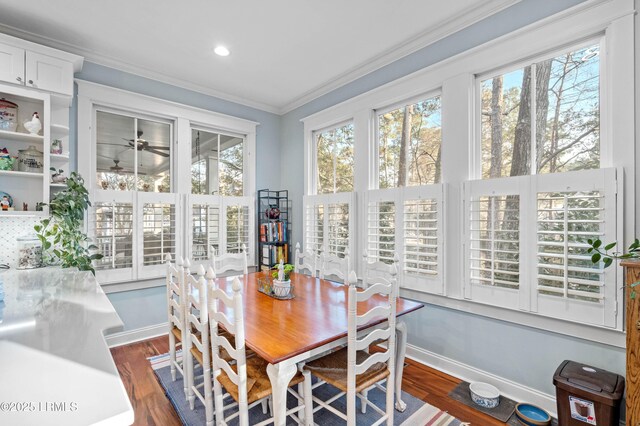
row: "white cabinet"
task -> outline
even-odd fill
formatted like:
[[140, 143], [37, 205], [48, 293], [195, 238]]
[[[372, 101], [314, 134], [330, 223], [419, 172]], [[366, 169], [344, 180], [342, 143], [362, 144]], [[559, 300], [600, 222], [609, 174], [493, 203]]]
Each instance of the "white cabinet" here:
[[25, 62], [25, 81], [27, 87], [33, 87], [41, 90], [72, 95], [73, 93], [73, 65], [69, 62], [52, 57], [28, 51], [26, 51]]
[[83, 61], [82, 57], [8, 36], [0, 33], [0, 81], [36, 89], [54, 94], [61, 94], [69, 97], [73, 97], [73, 78], [74, 72], [80, 71]]
[[24, 84], [25, 72], [25, 50], [23, 49], [6, 44], [0, 42], [0, 80], [16, 84]]

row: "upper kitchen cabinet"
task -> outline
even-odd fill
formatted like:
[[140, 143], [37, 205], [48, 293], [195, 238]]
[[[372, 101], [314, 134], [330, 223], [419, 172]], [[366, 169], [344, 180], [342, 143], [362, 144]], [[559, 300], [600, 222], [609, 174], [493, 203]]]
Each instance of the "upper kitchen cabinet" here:
[[83, 62], [82, 57], [55, 49], [33, 43], [0, 33], [0, 82], [19, 85], [55, 94], [65, 95], [70, 102], [73, 92], [73, 74], [81, 70]]

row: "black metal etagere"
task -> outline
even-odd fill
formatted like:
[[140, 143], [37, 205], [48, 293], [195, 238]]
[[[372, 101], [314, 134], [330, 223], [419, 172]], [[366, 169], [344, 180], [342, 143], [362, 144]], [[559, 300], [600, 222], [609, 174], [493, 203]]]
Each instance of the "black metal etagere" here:
[[[288, 190], [275, 190], [263, 189], [258, 191], [257, 204], [257, 230], [258, 264], [259, 270], [270, 269], [279, 262], [281, 258], [287, 263], [294, 263], [291, 254], [292, 249], [290, 244], [291, 238], [290, 207], [288, 194]], [[279, 214], [275, 214], [274, 208], [279, 209]]]

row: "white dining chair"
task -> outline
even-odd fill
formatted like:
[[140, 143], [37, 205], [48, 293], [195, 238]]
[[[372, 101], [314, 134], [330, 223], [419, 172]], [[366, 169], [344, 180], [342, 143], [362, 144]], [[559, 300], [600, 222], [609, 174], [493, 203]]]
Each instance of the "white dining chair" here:
[[[209, 284], [209, 312], [213, 365], [215, 418], [218, 425], [225, 425], [236, 417], [240, 426], [246, 426], [250, 424], [255, 426], [268, 424], [273, 422], [272, 418], [256, 423], [250, 422], [249, 415], [250, 409], [268, 399], [272, 394], [271, 383], [266, 370], [268, 362], [256, 355], [247, 359], [245, 349], [245, 336], [242, 294], [242, 284], [236, 276], [232, 283], [232, 296], [217, 287], [213, 283]], [[291, 416], [299, 425], [313, 425], [311, 393], [305, 393], [304, 397], [290, 387], [304, 382], [306, 378], [310, 382], [310, 375], [298, 372], [290, 381], [288, 390], [298, 401], [297, 406], [288, 410], [286, 414]], [[227, 332], [234, 336], [235, 342], [230, 342], [224, 334], [220, 332], [220, 325], [224, 326]], [[231, 364], [220, 354], [225, 351], [236, 364]], [[229, 395], [236, 402], [224, 404]], [[237, 409], [225, 417], [225, 412], [237, 407]], [[224, 312], [230, 312], [232, 320]], [[297, 415], [302, 411], [304, 416]]]
[[332, 280], [338, 280], [347, 285], [358, 282], [354, 271], [351, 270], [349, 249], [345, 249], [344, 257], [340, 257], [335, 254], [320, 253], [320, 259], [319, 276], [321, 279]]
[[[361, 400], [361, 411], [365, 413], [365, 406], [371, 406], [381, 417], [374, 424], [380, 424], [385, 421], [387, 425], [393, 425], [394, 409], [395, 344], [396, 302], [397, 294], [396, 279], [397, 271], [390, 280], [380, 279], [373, 283], [365, 290], [359, 291], [355, 285], [350, 285], [348, 291], [348, 342], [347, 347], [309, 362], [301, 368], [305, 371], [309, 371], [320, 380], [313, 386], [305, 382], [305, 395], [320, 386], [332, 385], [341, 391], [325, 402], [313, 395], [313, 401], [318, 404], [314, 412], [324, 408], [347, 421], [348, 425], [356, 425], [356, 396]], [[386, 405], [384, 410], [367, 399], [368, 390], [375, 386], [386, 392]], [[365, 313], [358, 315], [357, 310], [358, 303], [364, 303], [373, 297], [383, 297], [383, 302], [378, 301]], [[375, 328], [358, 337], [358, 328], [375, 320], [384, 320], [382, 328]], [[371, 344], [382, 339], [386, 341], [386, 350], [370, 354], [366, 351]], [[346, 413], [340, 411], [329, 404], [346, 394]], [[380, 386], [382, 381], [386, 381], [385, 387]]]
[[302, 273], [303, 269], [309, 271], [309, 275], [313, 276], [313, 277], [317, 276], [317, 254], [308, 251], [302, 252], [300, 249], [300, 244], [296, 242], [295, 253], [295, 258], [294, 273]]
[[384, 261], [369, 258], [366, 250], [363, 255], [362, 276], [361, 274], [362, 288], [365, 289], [372, 283], [374, 283], [381, 279], [388, 281], [394, 277], [399, 269], [399, 258], [396, 253], [391, 263], [383, 262]]
[[244, 275], [248, 274], [248, 254], [245, 246], [243, 243], [240, 253], [226, 253], [218, 256], [216, 251], [214, 251], [213, 262], [213, 270], [218, 277], [227, 272], [236, 272]]
[[[168, 335], [169, 341], [170, 368], [172, 380], [175, 381], [179, 372], [183, 379], [185, 398], [187, 398], [188, 394], [186, 375], [186, 365], [184, 361], [186, 357], [184, 353], [186, 340], [185, 297], [184, 281], [182, 259], [178, 258], [175, 264], [171, 263], [171, 254], [166, 254], [166, 264], [167, 268], [166, 275], [167, 303], [168, 319], [169, 331]], [[178, 347], [182, 349], [183, 354], [181, 362], [177, 360], [177, 353]]]
[[[191, 410], [195, 408], [195, 398], [200, 399], [205, 408], [206, 426], [213, 426], [213, 404], [211, 362], [208, 310], [208, 288], [204, 267], [200, 264], [197, 278], [190, 274], [189, 267], [189, 261], [185, 259], [185, 287], [187, 292], [186, 303], [186, 333], [187, 343], [184, 351], [188, 368], [187, 380], [188, 384], [188, 399]], [[202, 368], [202, 375], [196, 376], [195, 361]]]

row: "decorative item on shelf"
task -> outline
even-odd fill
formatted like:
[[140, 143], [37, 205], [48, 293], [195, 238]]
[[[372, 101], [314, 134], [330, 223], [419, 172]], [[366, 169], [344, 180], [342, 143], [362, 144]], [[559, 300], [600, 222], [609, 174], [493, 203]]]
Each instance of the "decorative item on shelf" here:
[[23, 201], [23, 211], [28, 211], [28, 203], [24, 203]]
[[270, 220], [277, 220], [280, 216], [280, 210], [277, 206], [272, 204], [273, 205], [269, 205], [269, 208], [265, 210], [265, 216]]
[[66, 181], [66, 189], [56, 192], [52, 200], [49, 204], [49, 212], [51, 216], [41, 220], [34, 228], [45, 252], [49, 252], [60, 264], [63, 268], [76, 267], [80, 270], [95, 272], [91, 261], [103, 258], [101, 253], [96, 253], [97, 246], [89, 244], [89, 239], [83, 231], [83, 223], [86, 211], [91, 205], [83, 178], [74, 171]]
[[51, 182], [54, 183], [65, 183], [67, 179], [67, 177], [63, 175], [64, 171], [61, 169], [56, 169], [55, 167], [51, 167], [50, 169], [53, 173], [51, 177]]
[[25, 150], [19, 150], [18, 161], [18, 170], [24, 172], [43, 173], [44, 158], [43, 153], [44, 152], [38, 151], [36, 147], [32, 145]]
[[38, 268], [43, 266], [43, 247], [41, 242], [35, 234], [31, 234], [17, 238], [18, 252], [18, 264], [17, 269], [31, 269]]
[[58, 154], [58, 155], [63, 153], [62, 140], [60, 139], [54, 139], [51, 144], [50, 151], [51, 154]]
[[126, 182], [122, 181], [118, 183], [118, 185], [119, 189], [124, 191], [125, 190], [127, 189], [127, 185]]
[[23, 127], [31, 134], [34, 135], [38, 135], [41, 129], [42, 129], [42, 125], [39, 117], [38, 112], [34, 112], [32, 116], [31, 120], [26, 121], [23, 123]]
[[1, 150], [0, 151], [0, 170], [6, 170], [4, 171], [12, 170], [14, 162], [16, 157], [11, 156], [9, 153], [8, 149], [6, 147]]
[[35, 207], [35, 211], [43, 211], [43, 210], [45, 203], [43, 202], [37, 202]]
[[11, 131], [16, 131], [17, 127], [18, 105], [3, 98], [0, 101], [0, 130]]
[[8, 193], [0, 191], [0, 203], [2, 211], [7, 211], [10, 209], [9, 208], [13, 207], [13, 201], [12, 197]]

